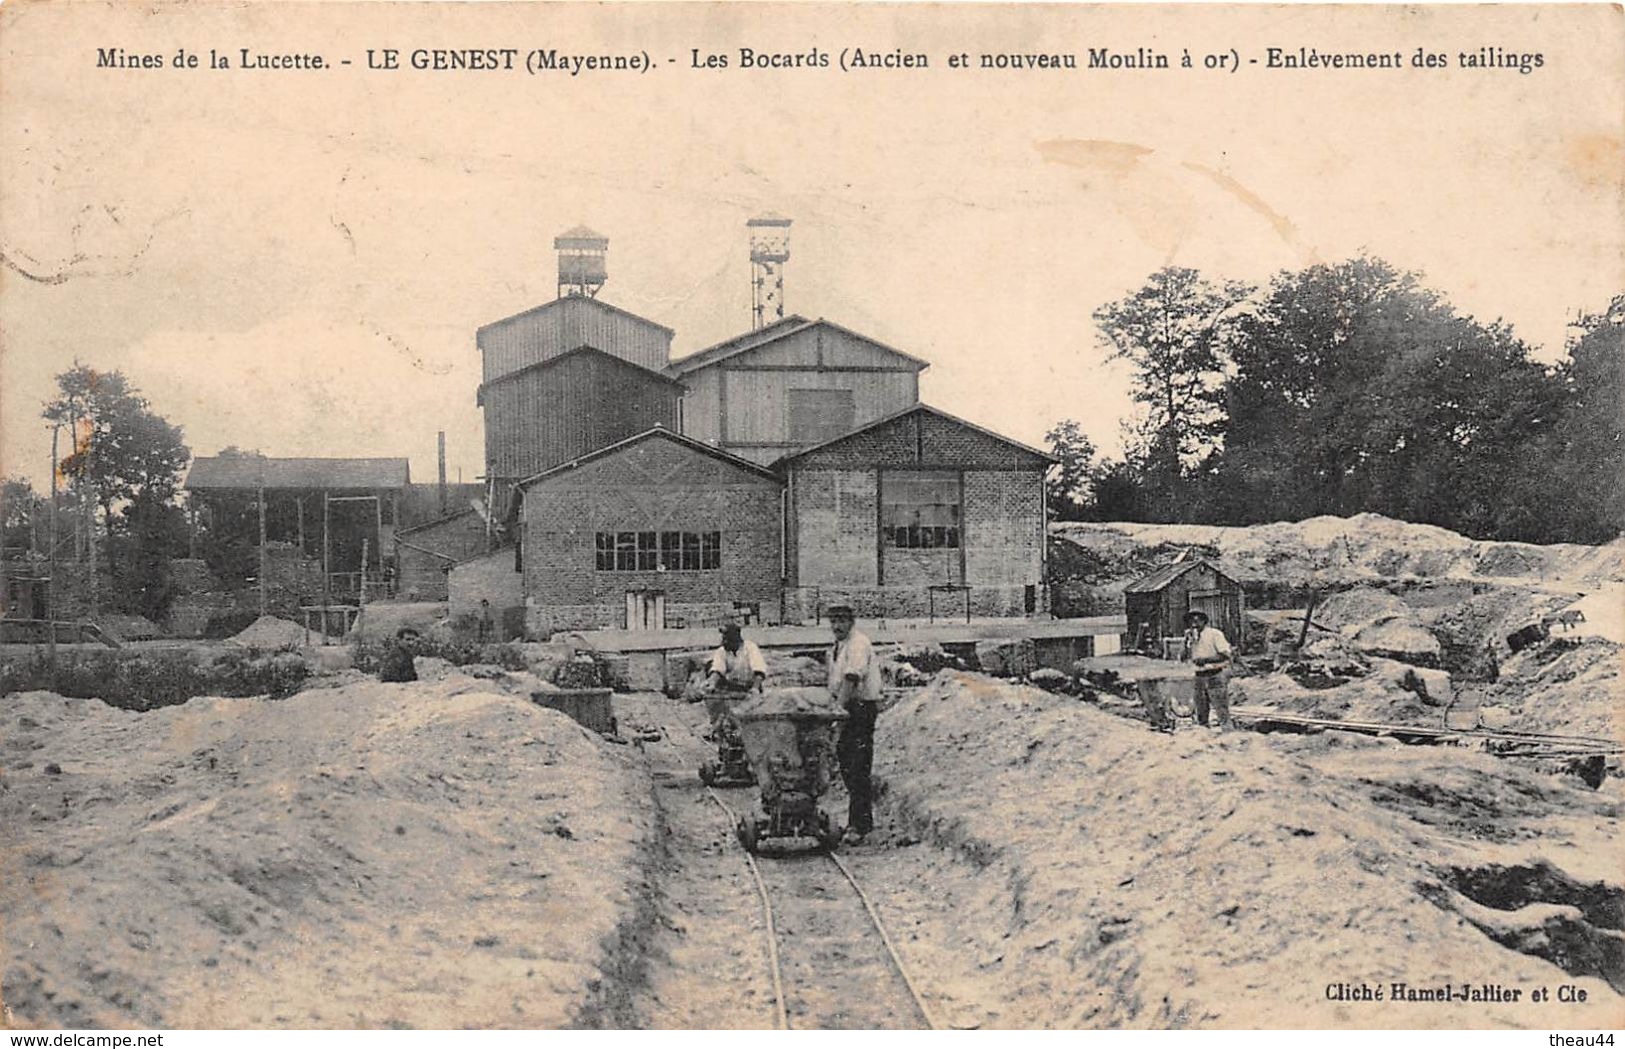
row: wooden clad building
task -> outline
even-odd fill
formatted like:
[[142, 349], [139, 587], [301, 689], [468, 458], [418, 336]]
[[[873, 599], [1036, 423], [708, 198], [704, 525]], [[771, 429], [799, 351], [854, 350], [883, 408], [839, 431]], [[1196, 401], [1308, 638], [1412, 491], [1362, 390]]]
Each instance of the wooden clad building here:
[[587, 345], [639, 366], [656, 371], [667, 367], [673, 330], [595, 298], [578, 295], [569, 295], [483, 326], [476, 332], [476, 344], [482, 355], [482, 384]]
[[580, 346], [490, 380], [479, 389], [476, 401], [484, 408], [487, 479], [510, 484], [658, 426], [676, 432], [680, 430], [683, 385], [666, 375], [592, 346]]
[[918, 402], [919, 374], [928, 363], [826, 320], [792, 316], [671, 363], [668, 372], [686, 385], [683, 433], [735, 455], [765, 465], [892, 414]]
[[1222, 631], [1233, 645], [1239, 646], [1243, 638], [1244, 597], [1241, 585], [1206, 560], [1194, 559], [1166, 565], [1129, 584], [1124, 593], [1130, 646], [1137, 649], [1161, 651], [1164, 639], [1181, 637], [1184, 631], [1183, 618], [1188, 612], [1201, 611], [1208, 615], [1210, 625]]
[[[926, 405], [917, 404], [840, 437], [785, 458], [777, 467], [787, 482], [787, 606], [847, 600], [863, 615], [881, 616], [974, 615], [1024, 615], [1043, 611], [1042, 583], [1045, 546], [1044, 475], [1054, 457]], [[793, 618], [811, 609], [786, 610]]]

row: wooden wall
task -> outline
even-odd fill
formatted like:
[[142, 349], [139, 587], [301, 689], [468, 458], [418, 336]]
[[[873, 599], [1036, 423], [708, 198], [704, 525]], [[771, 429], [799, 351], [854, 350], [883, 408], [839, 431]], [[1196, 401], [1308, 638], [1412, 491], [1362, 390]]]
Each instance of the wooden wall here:
[[586, 345], [651, 370], [659, 371], [668, 365], [672, 333], [663, 327], [595, 300], [577, 296], [560, 299], [526, 312], [482, 327], [475, 338], [482, 355], [484, 383]]
[[681, 388], [659, 377], [599, 354], [580, 353], [546, 367], [510, 376], [484, 390], [487, 471], [493, 477], [519, 480], [658, 426], [678, 432]]
[[917, 403], [919, 365], [871, 342], [834, 329], [816, 325], [684, 376], [688, 389], [684, 410], [686, 434], [758, 463], [768, 464], [807, 445], [791, 441], [789, 389], [845, 389], [853, 392], [854, 429]]
[[1175, 637], [1184, 633], [1183, 616], [1193, 609], [1192, 594], [1216, 590], [1220, 592], [1218, 615], [1210, 614], [1210, 625], [1221, 630], [1236, 647], [1243, 641], [1243, 597], [1240, 585], [1205, 563], [1200, 563], [1154, 591], [1124, 593], [1130, 644], [1141, 635], [1140, 626], [1145, 624], [1144, 638]]

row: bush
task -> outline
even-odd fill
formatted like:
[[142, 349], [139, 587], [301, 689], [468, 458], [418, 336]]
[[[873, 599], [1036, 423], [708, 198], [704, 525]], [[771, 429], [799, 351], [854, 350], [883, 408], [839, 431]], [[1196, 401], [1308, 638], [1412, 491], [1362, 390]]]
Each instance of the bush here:
[[[493, 664], [510, 671], [526, 670], [530, 666], [519, 644], [509, 643], [481, 645], [468, 641], [420, 635], [411, 644], [413, 656], [438, 658], [459, 667], [474, 664]], [[362, 641], [355, 645], [354, 667], [366, 673], [377, 673], [385, 647], [395, 642], [392, 638], [379, 641]]]
[[251, 650], [221, 651], [210, 662], [187, 650], [168, 651], [78, 653], [60, 656], [54, 675], [45, 654], [0, 665], [0, 694], [31, 690], [52, 690], [67, 697], [99, 699], [118, 709], [144, 711], [179, 704], [199, 695], [242, 697], [265, 695], [277, 700], [295, 693], [311, 671], [302, 658], [288, 654], [269, 654]]

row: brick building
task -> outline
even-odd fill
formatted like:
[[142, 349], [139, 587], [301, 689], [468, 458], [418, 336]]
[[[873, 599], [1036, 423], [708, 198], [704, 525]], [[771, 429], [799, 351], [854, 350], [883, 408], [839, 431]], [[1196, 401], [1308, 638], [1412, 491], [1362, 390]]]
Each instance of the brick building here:
[[394, 537], [396, 577], [396, 594], [411, 600], [442, 601], [448, 598], [447, 574], [454, 565], [487, 552], [491, 545], [491, 535], [485, 517], [471, 508], [426, 523], [398, 530]]
[[540, 637], [559, 630], [604, 627], [656, 628], [719, 621], [744, 605], [777, 610], [782, 573], [781, 483], [771, 470], [676, 433], [657, 428], [520, 481], [520, 560], [529, 632]]
[[1042, 579], [1045, 548], [1044, 473], [1055, 459], [1048, 454], [1010, 440], [924, 404], [917, 404], [845, 435], [783, 459], [776, 466], [787, 484], [787, 613], [793, 618], [838, 599], [852, 603], [862, 616], [964, 615], [966, 604], [973, 615], [1022, 615], [1043, 611]]

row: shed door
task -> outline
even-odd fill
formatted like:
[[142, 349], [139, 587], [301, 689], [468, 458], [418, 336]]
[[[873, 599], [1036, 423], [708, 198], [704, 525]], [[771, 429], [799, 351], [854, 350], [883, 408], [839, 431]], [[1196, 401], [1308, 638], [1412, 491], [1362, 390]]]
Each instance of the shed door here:
[[626, 592], [626, 628], [633, 630], [652, 630], [665, 629], [665, 595], [663, 591], [638, 590]]
[[1190, 592], [1188, 598], [1188, 612], [1204, 612], [1208, 617], [1210, 625], [1223, 631], [1226, 625], [1223, 596], [1220, 590], [1201, 590]]

